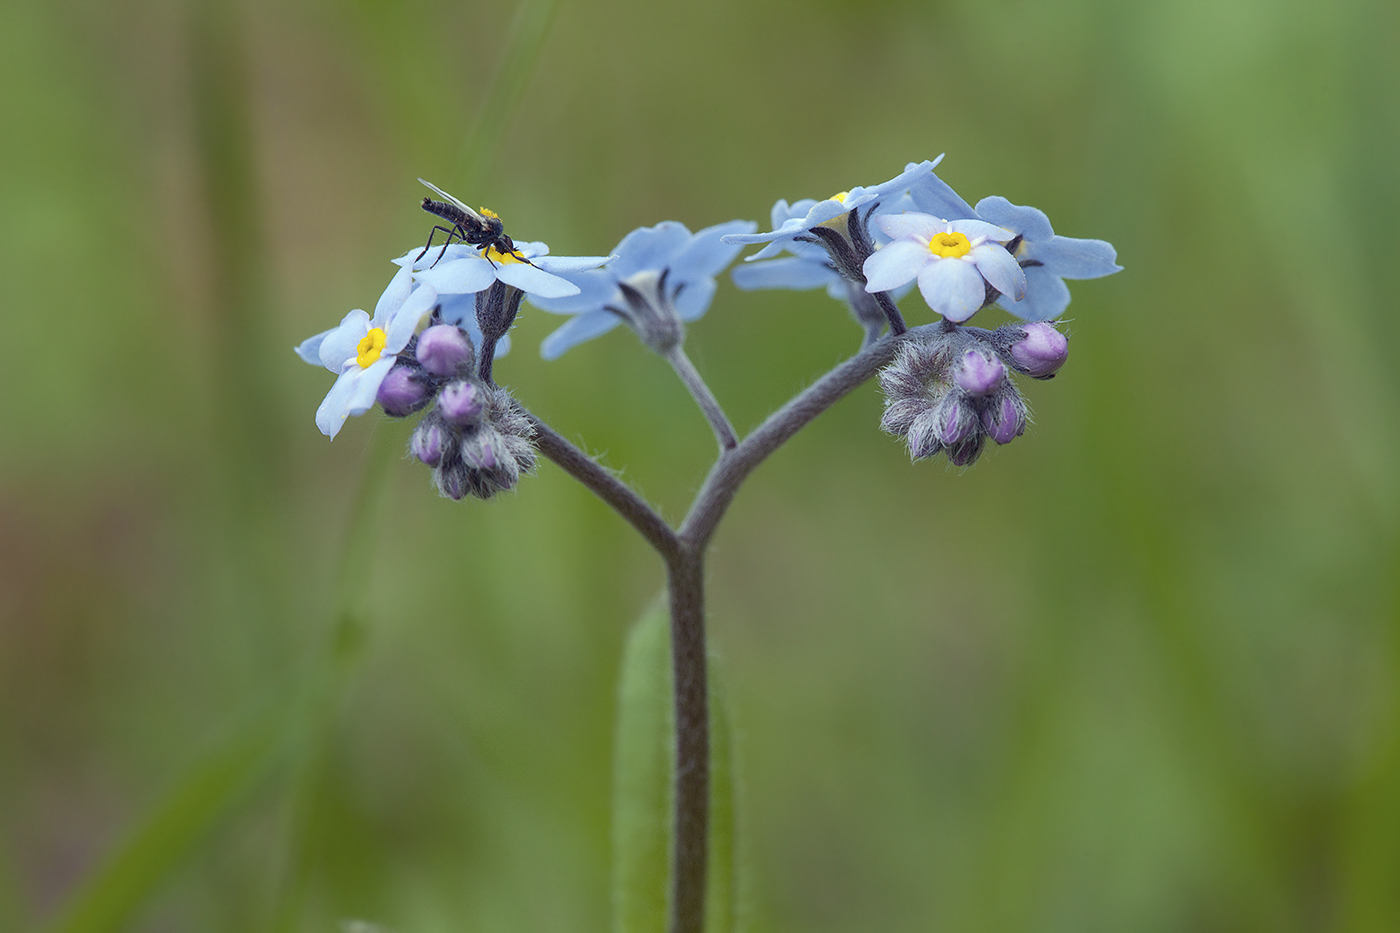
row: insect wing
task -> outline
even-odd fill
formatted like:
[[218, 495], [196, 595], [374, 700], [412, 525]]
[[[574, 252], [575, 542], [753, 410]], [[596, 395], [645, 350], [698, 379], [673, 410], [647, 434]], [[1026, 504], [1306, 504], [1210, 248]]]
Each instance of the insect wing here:
[[484, 222], [485, 218], [475, 210], [442, 189], [420, 177], [418, 180], [424, 185], [448, 202], [456, 206], [475, 219]]

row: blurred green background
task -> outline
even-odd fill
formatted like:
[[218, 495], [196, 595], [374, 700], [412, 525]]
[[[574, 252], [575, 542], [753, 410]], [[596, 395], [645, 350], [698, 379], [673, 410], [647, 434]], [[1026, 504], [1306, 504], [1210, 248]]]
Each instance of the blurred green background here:
[[[915, 463], [878, 428], [879, 394], [868, 384], [811, 426], [751, 477], [715, 541], [709, 587], [713, 643], [728, 669], [742, 765], [749, 931], [1392, 931], [1400, 928], [1400, 621], [1397, 263], [1388, 223], [1400, 210], [1400, 6], [1380, 0], [946, 2], [449, 3], [445, 2], [60, 2], [0, 7], [0, 301], [12, 353], [0, 379], [0, 930], [323, 931], [356, 917], [407, 932], [608, 929], [608, 812], [615, 681], [624, 632], [661, 586], [660, 563], [626, 526], [552, 465], [491, 503], [439, 500], [423, 468], [398, 458], [410, 426], [370, 414], [328, 443], [311, 421], [331, 376], [294, 358], [291, 346], [377, 299], [397, 256], [426, 235], [417, 175], [504, 214], [512, 233], [566, 255], [603, 253], [638, 224], [767, 219], [770, 204], [877, 182], [946, 150], [940, 174], [972, 202], [991, 193], [1044, 208], [1061, 234], [1110, 239], [1126, 272], [1073, 287], [1071, 358], [1059, 379], [1027, 386], [1035, 428], [966, 471]], [[534, 348], [559, 319], [526, 308], [496, 375], [540, 416], [596, 451], [676, 520], [708, 468], [714, 441], [663, 363], [621, 330], [544, 365]], [[824, 293], [738, 293], [726, 284], [689, 344], [741, 431], [857, 346], [860, 332]]]

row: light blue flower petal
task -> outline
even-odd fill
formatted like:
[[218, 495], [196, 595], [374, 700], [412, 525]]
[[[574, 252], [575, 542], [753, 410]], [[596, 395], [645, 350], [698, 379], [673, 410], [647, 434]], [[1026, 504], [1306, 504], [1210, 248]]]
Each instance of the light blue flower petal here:
[[678, 222], [668, 220], [651, 227], [638, 228], [627, 234], [614, 250], [619, 258], [610, 264], [609, 268], [618, 279], [626, 279], [644, 270], [658, 270], [670, 266], [674, 258], [681, 253], [691, 239], [691, 233], [686, 226]]
[[562, 297], [579, 293], [579, 288], [568, 280], [552, 274], [534, 266], [514, 262], [501, 264], [496, 272], [496, 277], [505, 284], [510, 285], [530, 294], [536, 294], [546, 298]]
[[615, 254], [608, 256], [567, 257], [540, 256], [532, 259], [536, 266], [547, 272], [558, 275], [569, 275], [595, 269], [618, 258]]
[[1015, 234], [1009, 230], [993, 224], [973, 219], [951, 220], [947, 226], [952, 231], [962, 233], [971, 240], [977, 237], [983, 237], [996, 242], [1006, 242], [1014, 238]]
[[310, 364], [318, 366], [323, 365], [320, 356], [320, 347], [325, 338], [335, 330], [330, 329], [307, 339], [295, 348], [294, 352], [304, 361]]
[[874, 224], [880, 231], [893, 240], [906, 237], [919, 237], [926, 243], [935, 235], [946, 231], [947, 222], [933, 215], [916, 212], [909, 212], [900, 214], [878, 215], [874, 218]]
[[369, 366], [360, 371], [359, 378], [355, 381], [347, 402], [347, 412], [351, 415], [360, 415], [372, 408], [376, 401], [378, 389], [390, 370], [398, 360], [395, 356], [386, 354]]
[[809, 226], [806, 222], [807, 214], [800, 217], [793, 217], [788, 219], [779, 227], [767, 233], [741, 234], [729, 234], [722, 238], [723, 242], [745, 244], [770, 243], [776, 239], [798, 235], [806, 231]]
[[932, 309], [952, 321], [959, 323], [968, 319], [982, 306], [986, 296], [984, 280], [972, 262], [961, 259], [939, 259], [926, 265], [917, 277], [921, 293]]
[[578, 344], [594, 338], [616, 327], [623, 320], [617, 315], [602, 309], [582, 314], [572, 318], [545, 338], [541, 345], [541, 356], [547, 360], [556, 359], [569, 349]]
[[1047, 216], [1036, 208], [1014, 205], [1006, 199], [998, 196], [984, 198], [978, 202], [975, 215], [988, 222], [1005, 228], [1029, 241], [1049, 240], [1054, 234]]
[[315, 419], [317, 426], [323, 433], [333, 440], [349, 414], [349, 401], [353, 393], [361, 371], [358, 367], [342, 372], [316, 411]]
[[933, 169], [944, 156], [940, 155], [937, 159], [908, 164], [903, 172], [886, 182], [870, 187], [857, 187], [852, 189], [842, 201], [846, 210], [857, 208], [881, 198], [886, 194], [902, 192], [923, 181], [924, 174], [933, 174]]
[[412, 289], [412, 271], [407, 267], [400, 267], [393, 276], [378, 300], [372, 320], [376, 323], [372, 326], [378, 326], [407, 299]]
[[955, 219], [967, 219], [977, 216], [976, 212], [945, 182], [930, 170], [928, 175], [917, 180], [910, 186], [909, 195], [915, 210], [950, 220]]
[[866, 290], [871, 293], [891, 290], [907, 283], [919, 275], [921, 269], [933, 260], [928, 248], [914, 239], [899, 239], [880, 249], [866, 260], [863, 269], [867, 279]]
[[999, 291], [1014, 301], [1024, 298], [1026, 291], [1026, 277], [1021, 267], [1006, 249], [993, 243], [984, 243], [971, 249], [968, 255], [986, 281]]
[[475, 253], [468, 257], [439, 263], [416, 274], [417, 280], [432, 287], [440, 294], [465, 294], [479, 292], [489, 287], [497, 278], [496, 270], [489, 260]]
[[687, 282], [673, 300], [673, 305], [680, 319], [685, 322], [696, 320], [707, 311], [712, 301], [717, 287], [715, 279], [707, 277], [700, 279], [693, 279]]
[[813, 261], [795, 256], [788, 256], [751, 264], [740, 265], [732, 270], [731, 276], [736, 286], [744, 290], [775, 288], [808, 289], [826, 285], [840, 285], [841, 275], [827, 263]]
[[614, 276], [607, 269], [591, 269], [566, 276], [579, 290], [579, 294], [557, 298], [546, 298], [534, 294], [527, 296], [531, 304], [551, 313], [566, 314], [577, 314], [620, 301], [618, 288]]
[[670, 281], [687, 281], [695, 278], [715, 276], [732, 262], [742, 249], [742, 245], [722, 242], [720, 238], [731, 233], [751, 233], [758, 227], [754, 221], [735, 220], [706, 228], [696, 233], [685, 247], [670, 264]]
[[1029, 322], [1055, 320], [1062, 315], [1070, 301], [1070, 289], [1059, 276], [1049, 272], [1045, 267], [1032, 267], [1024, 269], [1027, 282], [1025, 299], [1015, 302], [1005, 297], [999, 298], [997, 304], [1019, 317]]
[[1056, 236], [1047, 243], [1029, 244], [1021, 254], [1021, 258], [1038, 260], [1053, 274], [1073, 279], [1089, 279], [1105, 276], [1119, 271], [1123, 268], [1116, 263], [1116, 251], [1112, 245], [1102, 240], [1084, 239]]
[[357, 309], [349, 312], [338, 327], [325, 335], [320, 348], [321, 364], [332, 372], [339, 374], [342, 370], [346, 361], [356, 355], [360, 341], [366, 336], [370, 327], [370, 317], [365, 311]]
[[424, 325], [438, 302], [437, 292], [429, 285], [423, 284], [418, 287], [391, 319], [386, 330], [386, 343], [383, 353], [391, 355], [398, 354]]

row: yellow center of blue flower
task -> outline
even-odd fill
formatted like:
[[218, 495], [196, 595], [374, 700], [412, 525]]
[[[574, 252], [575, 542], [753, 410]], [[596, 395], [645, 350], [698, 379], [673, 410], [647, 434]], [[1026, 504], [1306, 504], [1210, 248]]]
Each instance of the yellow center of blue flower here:
[[936, 233], [930, 240], [929, 249], [931, 253], [942, 258], [956, 258], [966, 255], [971, 249], [970, 241], [963, 233], [957, 232]]
[[367, 368], [378, 361], [386, 344], [387, 338], [385, 331], [380, 328], [371, 328], [363, 339], [358, 343], [356, 361], [361, 368]]

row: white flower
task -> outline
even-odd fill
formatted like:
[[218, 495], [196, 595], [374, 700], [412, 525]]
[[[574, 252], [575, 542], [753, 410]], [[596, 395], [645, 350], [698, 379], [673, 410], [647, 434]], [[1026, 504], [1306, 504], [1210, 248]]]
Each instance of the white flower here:
[[915, 279], [929, 307], [949, 320], [960, 323], [971, 317], [989, 298], [987, 286], [1017, 301], [1025, 295], [1026, 277], [1018, 262], [1001, 244], [1014, 236], [1003, 228], [979, 220], [945, 220], [926, 214], [912, 212], [875, 217], [874, 224], [892, 240], [864, 262], [867, 292], [891, 291]]

